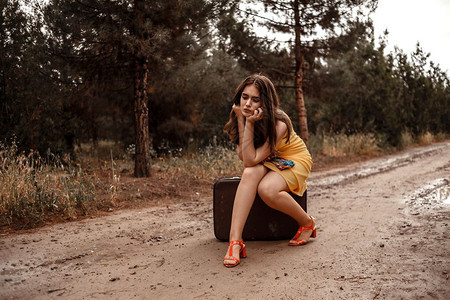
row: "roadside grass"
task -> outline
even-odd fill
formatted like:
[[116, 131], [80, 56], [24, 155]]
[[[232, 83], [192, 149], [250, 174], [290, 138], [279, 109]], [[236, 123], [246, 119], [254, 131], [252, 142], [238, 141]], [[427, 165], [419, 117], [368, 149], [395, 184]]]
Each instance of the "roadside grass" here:
[[86, 145], [76, 148], [77, 162], [49, 154], [46, 158], [33, 151], [28, 154], [18, 152], [16, 144], [6, 145], [0, 143], [0, 231], [8, 228], [23, 229], [37, 227], [49, 222], [71, 220], [119, 208], [132, 206], [133, 204], [145, 202], [149, 199], [183, 197], [187, 191], [194, 191], [194, 195], [198, 195], [202, 185], [209, 185], [215, 178], [240, 174], [242, 167], [234, 151], [223, 147], [208, 146], [196, 153], [192, 153], [181, 156], [169, 156], [154, 158], [152, 162], [152, 178], [134, 178], [132, 174], [134, 166], [132, 151], [122, 150], [120, 146], [110, 141], [100, 141], [96, 148]]
[[[133, 173], [134, 166], [133, 157], [133, 147], [123, 147], [110, 141], [100, 141], [96, 147], [84, 144], [76, 149], [76, 161], [71, 161], [66, 157], [61, 158], [51, 154], [43, 157], [33, 151], [28, 154], [18, 152], [16, 143], [5, 145], [0, 143], [0, 231], [12, 229], [23, 229], [37, 227], [47, 223], [58, 222], [92, 216], [117, 209], [143, 205], [169, 204], [175, 201], [199, 200], [202, 196], [210, 195], [213, 182], [221, 177], [238, 176], [242, 173], [243, 167], [234, 150], [219, 146], [208, 146], [194, 153], [175, 154], [152, 158], [151, 178], [134, 178]], [[327, 168], [335, 164], [344, 163], [375, 156], [391, 151], [382, 148], [383, 140], [373, 135], [356, 134], [351, 136], [339, 134], [332, 136], [311, 136], [309, 147], [317, 170], [323, 167]], [[427, 133], [414, 139], [411, 133], [402, 133], [402, 148], [418, 145], [424, 145], [447, 139], [448, 135], [434, 135]]]
[[360, 133], [352, 135], [338, 134], [330, 136], [320, 136], [318, 143], [316, 140], [315, 144], [318, 148], [312, 150], [313, 153], [321, 153], [333, 157], [341, 157], [355, 155], [376, 155], [382, 152], [382, 150], [379, 145], [380, 141], [372, 134], [358, 134]]
[[158, 169], [170, 173], [176, 173], [183, 172], [199, 179], [211, 179], [229, 176], [235, 176], [242, 173], [243, 169], [242, 163], [238, 158], [236, 151], [220, 146], [215, 147], [210, 145], [196, 153], [191, 153], [181, 156], [169, 156], [156, 159], [153, 166]]
[[79, 215], [87, 215], [95, 202], [94, 183], [81, 169], [73, 165], [64, 163], [62, 159], [50, 154], [45, 159], [37, 153], [32, 151], [28, 154], [17, 152], [17, 145], [13, 142], [11, 146], [0, 145], [0, 226], [9, 226], [21, 228], [31, 228], [41, 223], [47, 218], [51, 216], [59, 218], [75, 218]]

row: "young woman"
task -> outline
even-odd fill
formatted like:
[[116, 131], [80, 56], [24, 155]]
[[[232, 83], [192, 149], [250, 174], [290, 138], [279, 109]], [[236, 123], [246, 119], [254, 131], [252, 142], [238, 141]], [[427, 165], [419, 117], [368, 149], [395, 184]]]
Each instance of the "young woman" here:
[[267, 77], [255, 74], [248, 77], [238, 86], [233, 99], [233, 105], [229, 120], [225, 126], [225, 130], [233, 143], [237, 145], [237, 152], [245, 167], [235, 196], [229, 240], [229, 246], [224, 261], [225, 267], [233, 267], [239, 264], [242, 257], [246, 257], [246, 248], [242, 240], [243, 229], [257, 192], [263, 201], [271, 207], [291, 216], [299, 223], [299, 229], [288, 245], [295, 246], [306, 244], [311, 236], [316, 237], [316, 230], [314, 221], [288, 193], [290, 191], [301, 196], [306, 189], [306, 180], [309, 175], [312, 165], [311, 156], [304, 143], [293, 130], [291, 120], [279, 107], [279, 100], [273, 84]]

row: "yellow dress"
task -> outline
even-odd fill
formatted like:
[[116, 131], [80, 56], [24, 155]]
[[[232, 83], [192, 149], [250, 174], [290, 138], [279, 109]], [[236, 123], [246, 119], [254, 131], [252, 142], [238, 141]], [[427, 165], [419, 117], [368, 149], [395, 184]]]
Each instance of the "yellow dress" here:
[[313, 164], [311, 156], [303, 140], [292, 130], [289, 143], [286, 143], [286, 138], [282, 138], [276, 145], [276, 151], [273, 155], [289, 160], [291, 160], [296, 164], [291, 168], [279, 170], [275, 164], [269, 161], [263, 163], [266, 167], [280, 174], [285, 180], [291, 192], [301, 196], [305, 191], [307, 187], [306, 184], [306, 180], [309, 175]]

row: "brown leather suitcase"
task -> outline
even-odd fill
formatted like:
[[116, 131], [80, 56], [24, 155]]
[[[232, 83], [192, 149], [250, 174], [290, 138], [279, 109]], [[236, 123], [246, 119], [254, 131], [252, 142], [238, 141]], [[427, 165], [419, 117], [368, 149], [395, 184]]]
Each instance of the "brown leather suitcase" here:
[[[271, 208], [264, 203], [261, 198], [257, 195], [248, 217], [246, 224], [243, 231], [243, 240], [278, 240], [291, 239], [295, 234], [298, 228], [298, 224], [294, 219], [287, 215]], [[232, 212], [235, 194], [240, 181], [240, 177], [231, 177], [227, 178], [221, 178], [214, 183], [213, 196], [213, 207], [214, 233], [217, 239], [228, 242], [231, 223]], [[306, 192], [301, 196], [290, 193], [306, 212], [307, 208], [307, 197]]]

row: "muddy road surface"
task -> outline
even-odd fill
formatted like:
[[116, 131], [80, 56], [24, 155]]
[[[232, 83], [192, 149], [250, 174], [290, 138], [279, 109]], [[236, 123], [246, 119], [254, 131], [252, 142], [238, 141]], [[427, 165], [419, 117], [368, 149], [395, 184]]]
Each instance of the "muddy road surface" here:
[[308, 198], [309, 213], [316, 217], [317, 237], [303, 247], [287, 247], [287, 241], [247, 241], [247, 256], [238, 267], [227, 269], [221, 264], [228, 245], [213, 237], [212, 196], [176, 205], [115, 212], [108, 216], [45, 227], [30, 233], [10, 234], [0, 237], [0, 299], [257, 299], [450, 299], [450, 214], [449, 191], [450, 169], [450, 142], [445, 142], [323, 172], [313, 172], [309, 181]]

